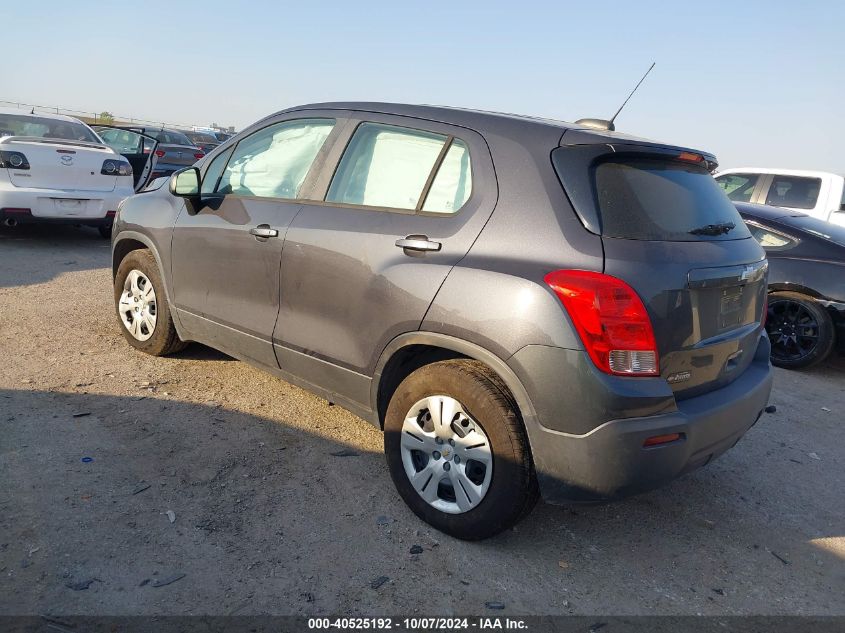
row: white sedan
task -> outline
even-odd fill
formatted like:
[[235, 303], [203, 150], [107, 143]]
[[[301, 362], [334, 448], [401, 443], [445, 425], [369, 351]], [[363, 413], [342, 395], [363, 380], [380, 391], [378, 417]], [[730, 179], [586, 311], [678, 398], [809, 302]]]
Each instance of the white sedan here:
[[138, 133], [138, 148], [122, 155], [110, 147], [89, 127], [81, 121], [72, 117], [0, 108], [0, 221], [7, 226], [35, 222], [63, 222], [97, 227], [103, 237], [110, 237], [113, 218], [120, 202], [140, 189], [152, 167], [149, 139]]

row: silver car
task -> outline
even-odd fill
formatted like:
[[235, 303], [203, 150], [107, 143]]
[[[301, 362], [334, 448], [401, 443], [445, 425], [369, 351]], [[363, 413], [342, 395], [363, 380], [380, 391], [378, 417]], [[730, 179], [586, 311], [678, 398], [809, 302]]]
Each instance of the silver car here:
[[766, 256], [710, 173], [716, 162], [710, 154], [561, 122], [448, 108], [372, 103], [329, 103], [297, 107], [267, 117], [218, 147], [198, 165], [176, 173], [165, 187], [129, 198], [118, 211], [113, 240], [114, 300], [121, 329], [131, 346], [154, 355], [175, 353], [191, 340], [212, 346], [337, 403], [383, 429], [386, 460], [399, 493], [419, 518], [462, 539], [483, 539], [509, 527], [529, 512], [538, 496], [555, 503], [609, 500], [659, 485], [707, 463], [735, 444], [762, 414], [771, 390], [770, 346], [763, 325], [767, 268]]

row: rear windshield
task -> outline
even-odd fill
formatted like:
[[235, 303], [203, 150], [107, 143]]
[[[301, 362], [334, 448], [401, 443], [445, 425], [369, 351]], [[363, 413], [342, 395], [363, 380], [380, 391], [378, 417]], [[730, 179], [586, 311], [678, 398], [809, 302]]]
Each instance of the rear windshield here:
[[159, 130], [155, 131], [149, 131], [147, 134], [157, 139], [160, 143], [178, 145], [192, 146], [193, 142], [189, 140], [187, 136], [179, 132], [164, 130]]
[[94, 143], [101, 142], [88, 127], [79, 122], [56, 119], [25, 114], [0, 114], [0, 137], [9, 136], [23, 136], [66, 140], [83, 141]]
[[676, 241], [723, 240], [748, 238], [750, 234], [735, 207], [705, 168], [692, 163], [648, 158], [612, 158], [593, 165], [593, 179], [603, 236], [626, 239]]

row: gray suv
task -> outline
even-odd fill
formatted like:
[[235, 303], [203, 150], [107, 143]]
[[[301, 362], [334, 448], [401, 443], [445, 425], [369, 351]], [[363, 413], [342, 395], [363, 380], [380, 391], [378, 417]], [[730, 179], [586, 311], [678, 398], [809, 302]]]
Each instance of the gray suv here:
[[419, 518], [462, 539], [482, 539], [508, 528], [528, 512], [539, 495], [554, 503], [601, 501], [656, 487], [713, 459], [732, 446], [760, 417], [771, 391], [770, 346], [763, 327], [767, 269], [766, 256], [710, 173], [716, 162], [709, 154], [557, 121], [439, 107], [370, 103], [328, 103], [295, 107], [267, 117], [221, 145], [196, 166], [175, 173], [168, 186], [128, 198], [117, 212], [113, 238], [114, 299], [122, 331], [132, 347], [164, 356], [195, 340], [255, 365], [342, 406], [382, 429], [387, 464], [399, 493]]

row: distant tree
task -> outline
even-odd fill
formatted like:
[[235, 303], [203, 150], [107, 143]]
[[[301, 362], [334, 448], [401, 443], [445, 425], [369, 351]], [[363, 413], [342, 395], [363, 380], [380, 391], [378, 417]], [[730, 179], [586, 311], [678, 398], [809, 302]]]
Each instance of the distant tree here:
[[96, 116], [98, 122], [105, 124], [113, 124], [115, 120], [114, 116], [109, 112], [105, 111], [100, 113]]

